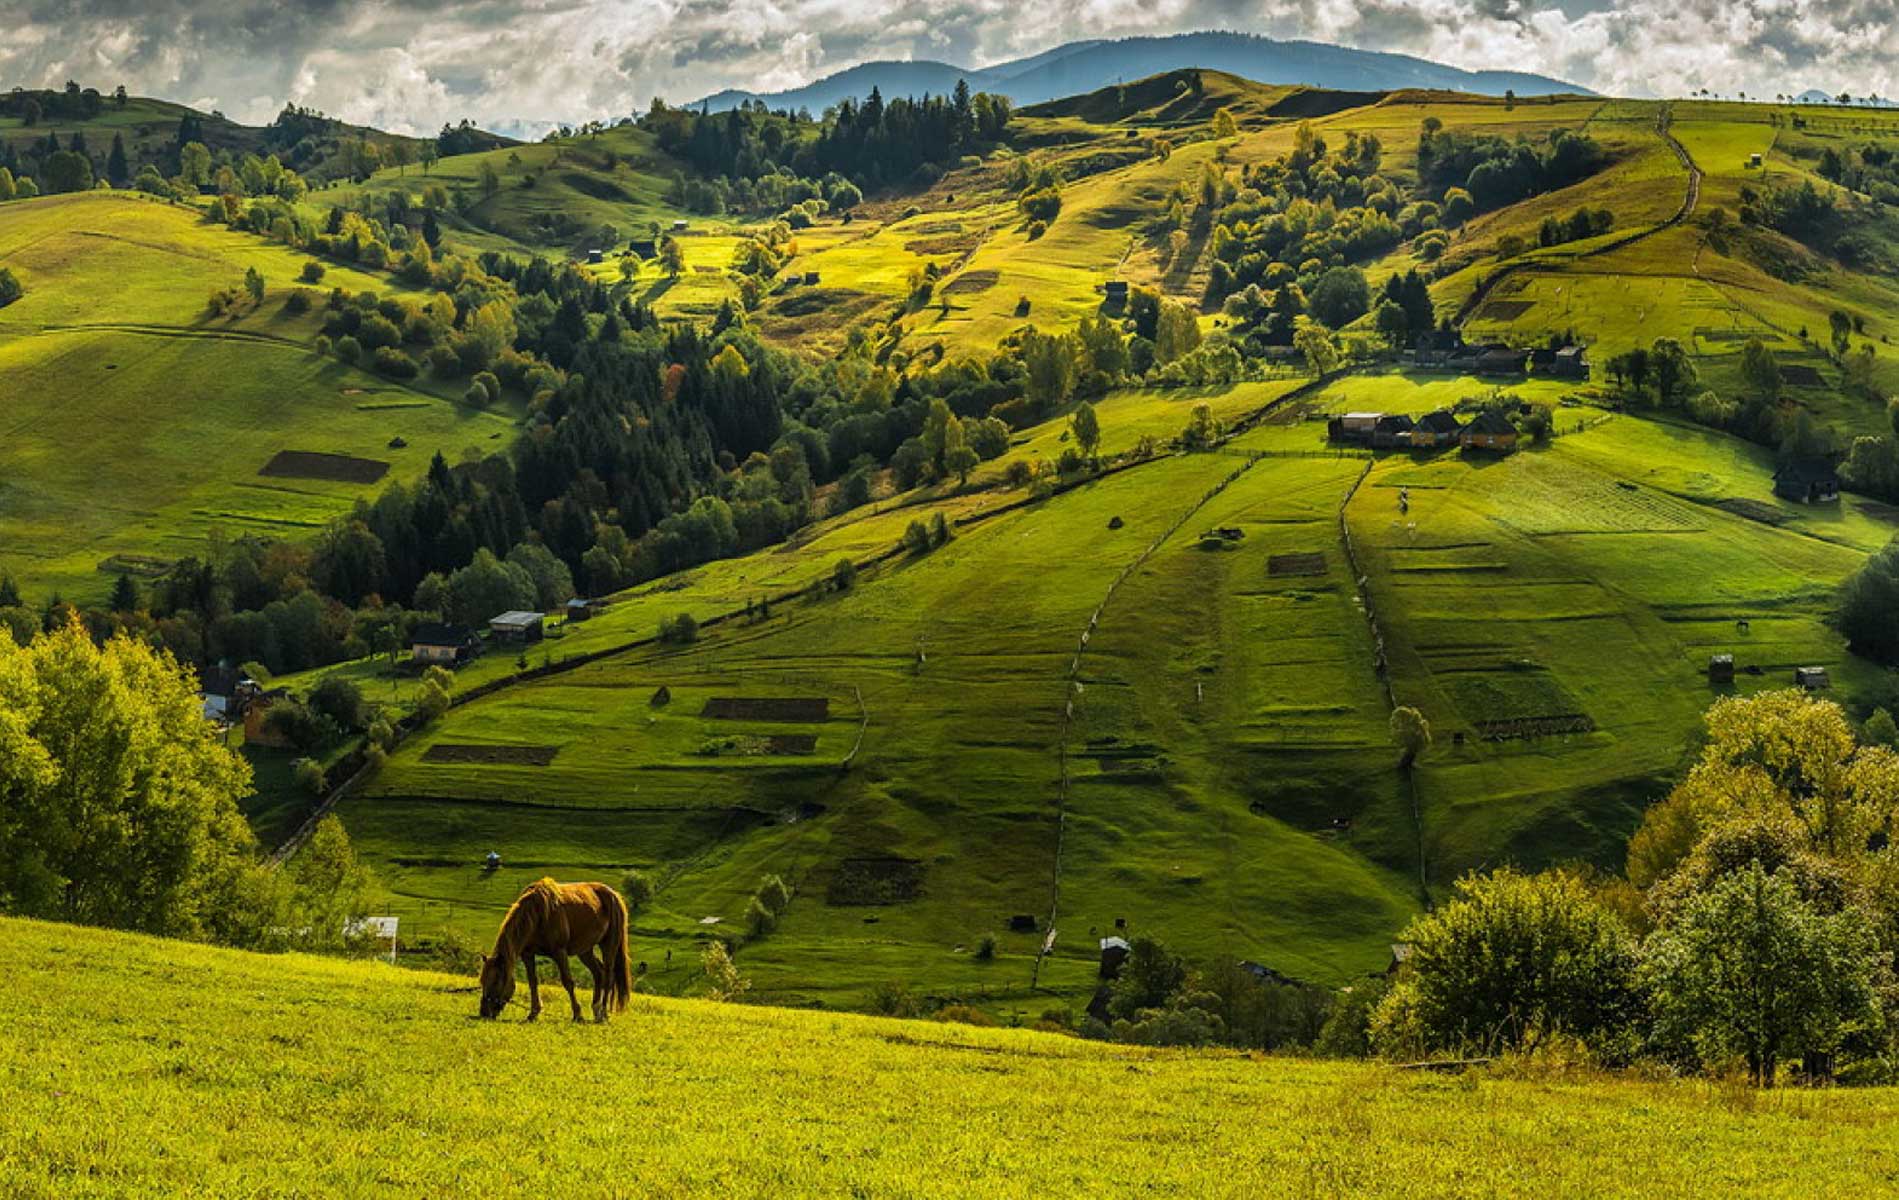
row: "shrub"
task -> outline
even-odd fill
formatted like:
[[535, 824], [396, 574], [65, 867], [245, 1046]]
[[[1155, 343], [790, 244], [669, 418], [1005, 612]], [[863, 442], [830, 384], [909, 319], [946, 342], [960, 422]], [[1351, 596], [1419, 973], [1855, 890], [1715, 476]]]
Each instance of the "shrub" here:
[[981, 1027], [995, 1027], [998, 1023], [995, 1018], [983, 1011], [967, 1004], [951, 1004], [939, 1009], [934, 1015], [934, 1019], [941, 1022], [962, 1024]]
[[312, 259], [304, 263], [299, 275], [300, 281], [312, 284], [320, 283], [326, 273], [326, 267], [322, 262]]
[[623, 874], [620, 885], [620, 890], [630, 912], [639, 912], [648, 906], [651, 902], [656, 890], [650, 877], [638, 869], [629, 869]]
[[24, 291], [17, 278], [10, 269], [0, 267], [0, 308], [10, 304], [23, 296]]
[[360, 688], [353, 682], [339, 676], [329, 676], [320, 681], [309, 695], [307, 703], [311, 709], [331, 719], [339, 726], [347, 730], [359, 728], [363, 725], [364, 701]]
[[756, 894], [756, 899], [775, 917], [783, 914], [788, 907], [791, 900], [791, 892], [780, 876], [774, 874], [766, 877], [762, 880]]
[[1026, 230], [1029, 240], [1038, 240], [1047, 233], [1047, 223], [1037, 218], [1029, 223]]
[[293, 778], [299, 787], [314, 796], [321, 796], [325, 790], [326, 778], [323, 767], [313, 759], [305, 757], [296, 760], [292, 767]]
[[314, 352], [320, 356], [328, 356], [334, 348], [331, 339], [325, 335], [318, 335], [313, 342]]
[[779, 916], [770, 910], [760, 898], [755, 896], [750, 902], [745, 915], [746, 927], [749, 935], [754, 938], [766, 936], [775, 930]]
[[1379, 1007], [1372, 1024], [1372, 1040], [1381, 1052], [1407, 1054], [1423, 1051], [1532, 1049], [1551, 1036], [1564, 1035], [1595, 1042], [1625, 1033], [1636, 1009], [1634, 944], [1622, 921], [1598, 900], [1579, 876], [1559, 870], [1529, 877], [1506, 867], [1490, 874], [1466, 876], [1447, 905], [1414, 920], [1400, 938], [1414, 947], [1406, 970]]
[[997, 943], [995, 936], [989, 934], [985, 934], [977, 940], [973, 955], [976, 961], [987, 962], [991, 961], [996, 957]]
[[379, 347], [375, 352], [373, 361], [374, 369], [379, 373], [392, 378], [406, 380], [415, 378], [419, 373], [419, 367], [415, 360], [405, 353], [392, 347]]
[[708, 982], [708, 994], [711, 999], [722, 1001], [737, 1001], [750, 987], [750, 983], [740, 973], [725, 942], [716, 939], [707, 943], [701, 954], [702, 968]]
[[837, 560], [832, 571], [832, 582], [835, 591], [844, 592], [851, 590], [856, 581], [857, 571], [855, 563], [846, 556]]
[[901, 542], [902, 547], [912, 554], [919, 555], [927, 553], [931, 545], [929, 532], [920, 520], [912, 520], [907, 526]]
[[323, 742], [323, 724], [314, 712], [304, 704], [293, 700], [280, 700], [269, 708], [264, 719], [265, 730], [298, 750], [312, 750]]
[[356, 364], [361, 362], [363, 355], [363, 349], [361, 344], [355, 337], [347, 335], [337, 339], [333, 347], [338, 358], [347, 363]]
[[870, 995], [870, 1011], [882, 1016], [904, 1018], [915, 1018], [919, 1012], [919, 1004], [906, 984], [895, 980], [889, 980], [876, 985]]
[[699, 629], [697, 621], [689, 613], [681, 613], [661, 620], [658, 632], [659, 640], [664, 643], [676, 645], [687, 645], [697, 641]]
[[301, 315], [310, 311], [313, 306], [311, 294], [307, 289], [293, 289], [286, 297], [282, 307], [284, 312], [293, 315]]

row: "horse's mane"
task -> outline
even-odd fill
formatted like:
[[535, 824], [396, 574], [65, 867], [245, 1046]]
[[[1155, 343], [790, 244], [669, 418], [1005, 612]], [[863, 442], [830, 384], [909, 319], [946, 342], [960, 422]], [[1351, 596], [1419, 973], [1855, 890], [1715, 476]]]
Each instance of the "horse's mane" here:
[[507, 911], [501, 924], [494, 948], [495, 955], [518, 953], [519, 943], [553, 912], [559, 900], [559, 885], [550, 877], [543, 877], [528, 886]]

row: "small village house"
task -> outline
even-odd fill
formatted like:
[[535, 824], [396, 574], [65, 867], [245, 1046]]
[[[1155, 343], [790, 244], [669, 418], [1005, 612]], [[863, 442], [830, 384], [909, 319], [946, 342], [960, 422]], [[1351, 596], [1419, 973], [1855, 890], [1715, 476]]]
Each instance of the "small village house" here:
[[595, 613], [595, 601], [581, 598], [575, 598], [567, 601], [563, 607], [564, 619], [569, 623], [588, 621]]
[[1824, 690], [1830, 688], [1830, 678], [1826, 668], [1817, 666], [1795, 668], [1793, 675], [1795, 685], [1809, 691]]
[[1388, 414], [1379, 418], [1372, 428], [1371, 443], [1375, 448], [1387, 449], [1408, 447], [1413, 444], [1412, 433], [1414, 422], [1410, 416], [1402, 414]]
[[1567, 345], [1557, 349], [1554, 353], [1554, 359], [1550, 372], [1554, 377], [1576, 380], [1587, 380], [1591, 374], [1586, 348], [1580, 345]]
[[479, 654], [481, 647], [479, 638], [474, 631], [464, 626], [445, 623], [423, 623], [414, 629], [410, 637], [411, 661], [419, 665], [456, 667]]
[[1126, 280], [1108, 280], [1103, 287], [1107, 303], [1111, 306], [1120, 306], [1126, 303], [1129, 293], [1129, 286]]
[[1796, 458], [1781, 466], [1773, 475], [1775, 495], [1800, 503], [1830, 503], [1839, 501], [1840, 482], [1834, 467], [1822, 458]]
[[228, 724], [240, 722], [251, 702], [264, 690], [240, 669], [224, 666], [197, 668], [200, 686], [199, 695], [203, 705], [203, 715], [208, 720]]
[[1733, 683], [1735, 678], [1735, 663], [1733, 654], [1716, 654], [1711, 657], [1708, 666], [1708, 676], [1710, 683], [1718, 685]]
[[1482, 412], [1462, 429], [1460, 436], [1462, 447], [1466, 450], [1472, 449], [1503, 452], [1514, 450], [1519, 435], [1515, 427], [1502, 412], [1493, 409]]
[[1328, 424], [1328, 435], [1331, 440], [1369, 445], [1378, 424], [1387, 414], [1380, 412], [1350, 412], [1331, 418]]
[[497, 641], [512, 643], [533, 643], [541, 640], [544, 632], [545, 613], [522, 611], [503, 612], [489, 621], [491, 633]]
[[1475, 359], [1474, 368], [1477, 374], [1489, 376], [1517, 376], [1525, 374], [1525, 365], [1529, 355], [1527, 351], [1498, 344], [1483, 346]]
[[1455, 414], [1448, 410], [1440, 409], [1418, 419], [1412, 431], [1411, 444], [1414, 448], [1429, 448], [1453, 446], [1459, 444], [1459, 435], [1462, 427]]

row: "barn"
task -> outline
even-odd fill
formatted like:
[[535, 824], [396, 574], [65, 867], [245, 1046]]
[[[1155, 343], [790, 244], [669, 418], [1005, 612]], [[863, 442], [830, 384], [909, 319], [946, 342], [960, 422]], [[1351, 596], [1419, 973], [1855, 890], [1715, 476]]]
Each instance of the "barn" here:
[[1467, 450], [1474, 449], [1506, 452], [1514, 449], [1518, 438], [1518, 432], [1513, 424], [1499, 411], [1492, 409], [1480, 414], [1462, 429], [1460, 436], [1462, 447]]
[[1812, 458], [1796, 458], [1781, 466], [1773, 475], [1775, 495], [1800, 503], [1833, 503], [1839, 500], [1840, 482], [1834, 467], [1824, 459]]

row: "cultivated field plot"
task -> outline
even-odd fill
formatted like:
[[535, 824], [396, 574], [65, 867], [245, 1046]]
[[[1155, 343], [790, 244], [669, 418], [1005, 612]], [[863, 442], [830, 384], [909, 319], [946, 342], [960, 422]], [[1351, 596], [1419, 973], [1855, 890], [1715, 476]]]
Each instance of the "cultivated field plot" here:
[[[1734, 645], [1737, 620], [1771, 617], [1751, 658], [1773, 668], [1742, 682], [1741, 690], [1770, 685], [1800, 657], [1856, 678], [1862, 672], [1827, 626], [1834, 588], [1891, 529], [1850, 508], [1830, 515], [1794, 512], [1779, 526], [1725, 512], [1714, 502], [1767, 483], [1772, 457], [1754, 447], [1700, 430], [1622, 418], [1488, 464], [1443, 458], [1421, 469], [1394, 458], [1381, 461], [1347, 510], [1389, 656], [1396, 699], [1422, 708], [1438, 739], [1418, 769], [1429, 877], [1440, 884], [1476, 863], [1506, 857], [1528, 864], [1584, 857], [1615, 865], [1640, 810], [1665, 784], [1711, 695], [1704, 676], [1709, 653], [1746, 651]], [[1412, 488], [1410, 513], [1397, 513], [1389, 489], [1402, 481]]]
[[388, 472], [390, 463], [345, 455], [306, 451], [286, 450], [279, 452], [259, 470], [258, 475], [317, 480], [368, 485], [380, 481]]
[[[472, 705], [440, 728], [412, 739], [390, 761], [373, 786], [376, 793], [596, 807], [733, 807], [755, 802], [762, 784], [740, 778], [718, 783], [706, 775], [744, 774], [791, 765], [777, 760], [794, 759], [799, 770], [840, 760], [853, 743], [859, 722], [853, 694], [782, 699], [738, 699], [729, 694], [746, 681], [699, 675], [684, 679], [655, 663], [625, 664], [611, 661], [588, 666]], [[672, 692], [669, 705], [653, 705], [652, 695], [662, 684]], [[520, 795], [527, 768], [532, 795]]]
[[[1414, 905], [1415, 841], [1384, 746], [1387, 712], [1373, 672], [1373, 646], [1341, 555], [1312, 548], [1338, 545], [1337, 508], [1365, 462], [1322, 458], [1264, 460], [1213, 500], [1119, 588], [1087, 645], [1076, 702], [1061, 890], [1067, 924], [1109, 929], [1115, 916], [1132, 915], [1168, 940], [1248, 957], [1303, 978], [1341, 978], [1376, 957], [1381, 930], [1401, 922]], [[1225, 553], [1203, 553], [1192, 534], [1206, 525], [1238, 529], [1244, 536]], [[1272, 576], [1268, 563], [1290, 556], [1311, 574]]]

